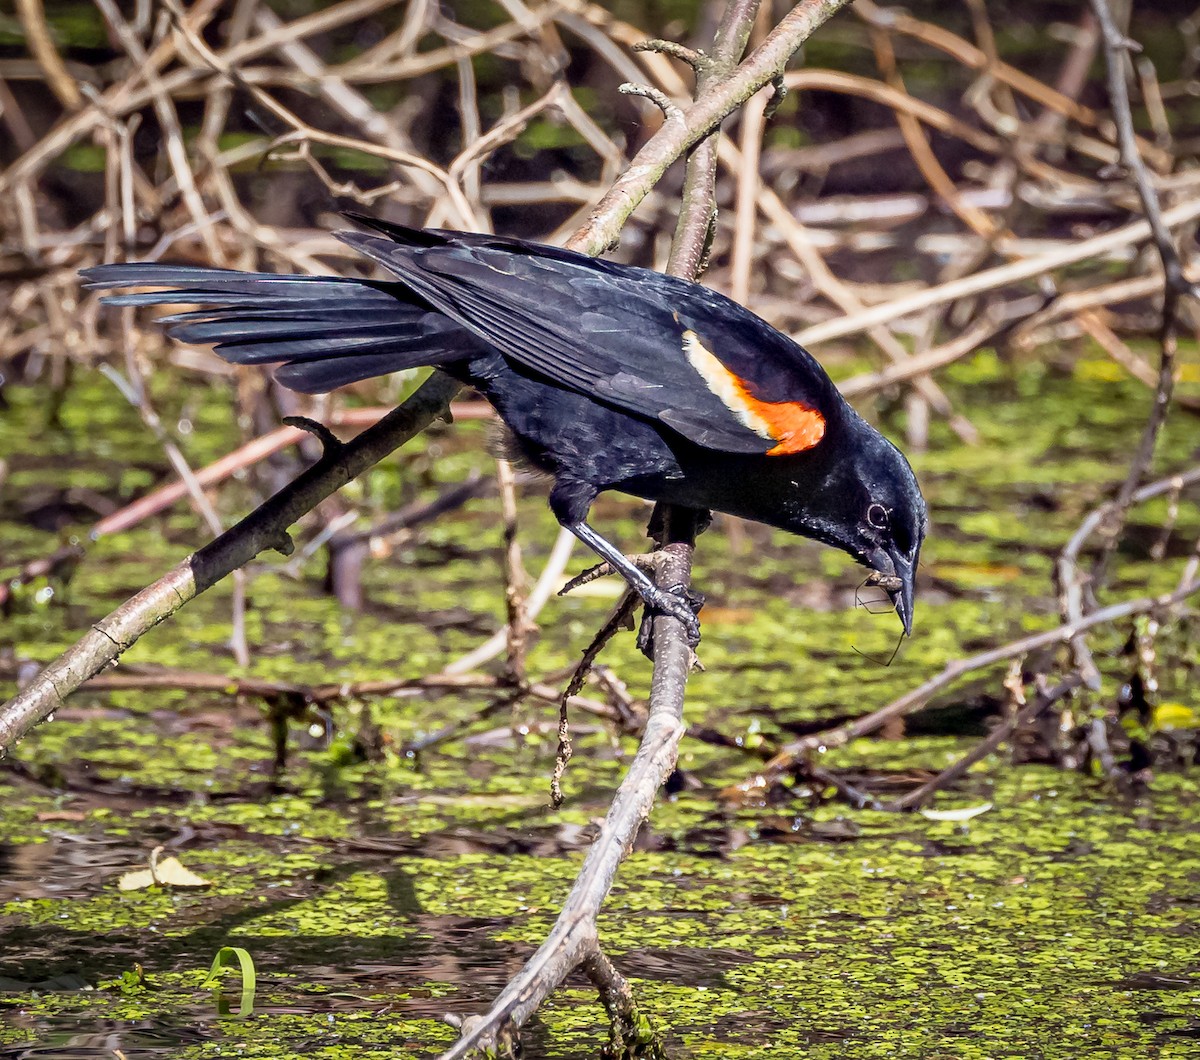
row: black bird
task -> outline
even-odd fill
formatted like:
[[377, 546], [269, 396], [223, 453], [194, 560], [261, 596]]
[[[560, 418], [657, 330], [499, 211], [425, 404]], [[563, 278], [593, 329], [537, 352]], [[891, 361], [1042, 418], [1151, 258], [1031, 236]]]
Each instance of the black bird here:
[[926, 506], [905, 456], [848, 405], [808, 351], [727, 297], [691, 282], [545, 245], [497, 236], [438, 230], [416, 230], [353, 214], [370, 232], [338, 232], [338, 238], [383, 266], [396, 281], [255, 273], [153, 263], [108, 264], [83, 270], [90, 288], [158, 287], [166, 290], [110, 296], [104, 301], [117, 306], [178, 305], [201, 307], [162, 318], [174, 339], [212, 344], [223, 359], [240, 364], [278, 364], [274, 377], [289, 388], [311, 394], [415, 366], [436, 366], [479, 391], [496, 408], [523, 459], [554, 478], [549, 503], [557, 519], [622, 574], [649, 606], [682, 619], [695, 642], [699, 623], [684, 594], [661, 589], [585, 522], [591, 505], [602, 490], [752, 519], [836, 546], [878, 573], [908, 634], [912, 630], [915, 569], [926, 526]]

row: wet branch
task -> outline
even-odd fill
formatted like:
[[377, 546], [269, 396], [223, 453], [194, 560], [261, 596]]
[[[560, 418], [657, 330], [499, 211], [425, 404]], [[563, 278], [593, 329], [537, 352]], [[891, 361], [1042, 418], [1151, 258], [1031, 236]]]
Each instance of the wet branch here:
[[765, 766], [760, 775], [764, 785], [787, 773], [814, 753], [843, 746], [856, 739], [874, 733], [889, 723], [920, 710], [937, 693], [969, 673], [1045, 648], [1068, 643], [1079, 633], [1127, 618], [1172, 607], [1200, 590], [1200, 580], [1189, 580], [1170, 593], [1130, 599], [1095, 611], [1075, 623], [1068, 623], [950, 663], [941, 672], [909, 692], [876, 711], [831, 729], [808, 735], [788, 744]]
[[1036, 720], [1053, 705], [1071, 693], [1083, 683], [1082, 675], [1076, 673], [1070, 675], [1053, 688], [1040, 693], [1034, 700], [997, 727], [970, 751], [937, 775], [907, 794], [879, 808], [886, 810], [901, 811], [916, 809], [928, 802], [936, 793], [953, 783], [967, 772], [971, 766], [985, 758], [996, 750], [1015, 732]]
[[[1083, 547], [1093, 535], [1123, 518], [1123, 514], [1131, 507], [1167, 493], [1178, 492], [1200, 480], [1200, 467], [1150, 483], [1133, 493], [1124, 502], [1118, 497], [1093, 510], [1082, 522], [1060, 554], [1055, 568], [1063, 617], [1070, 623], [1081, 623], [1085, 613], [1084, 580], [1079, 569], [1079, 560]], [[1081, 634], [1071, 639], [1071, 651], [1077, 670], [1088, 687], [1096, 691], [1100, 686], [1100, 675], [1085, 637]]]

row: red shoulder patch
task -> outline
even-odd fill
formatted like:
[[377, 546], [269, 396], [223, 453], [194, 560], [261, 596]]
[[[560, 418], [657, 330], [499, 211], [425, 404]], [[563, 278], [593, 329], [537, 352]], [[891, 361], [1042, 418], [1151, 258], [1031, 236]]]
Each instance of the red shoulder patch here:
[[743, 425], [761, 437], [777, 443], [766, 455], [793, 455], [811, 448], [821, 441], [826, 429], [826, 421], [819, 411], [799, 402], [768, 402], [755, 397], [750, 391], [748, 384], [727, 368], [713, 353], [703, 346], [695, 332], [688, 330], [683, 333], [683, 349], [690, 362], [709, 388]]
[[778, 443], [766, 455], [791, 455], [812, 448], [822, 440], [826, 429], [826, 422], [823, 416], [816, 410], [797, 402], [770, 403], [757, 401], [747, 393], [747, 399], [769, 425], [770, 434]]

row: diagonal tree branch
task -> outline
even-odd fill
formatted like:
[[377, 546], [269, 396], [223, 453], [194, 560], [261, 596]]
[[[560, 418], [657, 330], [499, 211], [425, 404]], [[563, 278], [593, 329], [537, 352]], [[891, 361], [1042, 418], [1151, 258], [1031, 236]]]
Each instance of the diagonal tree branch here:
[[[626, 857], [643, 821], [648, 817], [661, 783], [675, 767], [679, 742], [684, 730], [682, 715], [684, 689], [691, 660], [682, 625], [669, 615], [654, 617], [655, 664], [646, 726], [636, 755], [613, 800], [609, 811], [548, 937], [498, 996], [484, 1016], [463, 1020], [463, 1035], [439, 1060], [460, 1060], [477, 1050], [495, 1047], [511, 1029], [521, 1027], [572, 970], [600, 952], [595, 915], [611, 888], [618, 867]], [[686, 584], [690, 575], [690, 548], [673, 550], [668, 545], [659, 576], [660, 584]], [[627, 1005], [620, 1005], [620, 1018], [630, 1024], [635, 1022]]]
[[416, 435], [441, 414], [460, 386], [438, 372], [401, 406], [348, 443], [327, 447], [320, 460], [243, 520], [186, 559], [91, 627], [87, 634], [40, 673], [27, 687], [0, 709], [0, 754], [5, 753], [29, 730], [61, 706], [69, 694], [116, 659], [157, 624], [264, 550], [275, 549], [290, 554], [292, 545], [286, 529], [332, 493]]
[[781, 74], [788, 61], [818, 27], [850, 0], [805, 0], [793, 8], [776, 26], [753, 53], [730, 73], [710, 86], [704, 96], [684, 111], [678, 119], [666, 121], [660, 130], [637, 154], [624, 174], [618, 179], [593, 210], [584, 229], [567, 244], [574, 249], [597, 255], [614, 244], [625, 221], [669, 166], [685, 152], [720, 124], [725, 117]]

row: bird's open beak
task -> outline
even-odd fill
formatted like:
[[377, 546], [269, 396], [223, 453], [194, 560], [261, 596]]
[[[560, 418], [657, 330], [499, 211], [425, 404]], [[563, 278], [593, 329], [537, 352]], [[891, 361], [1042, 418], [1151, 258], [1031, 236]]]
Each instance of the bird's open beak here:
[[887, 591], [901, 620], [906, 635], [911, 635], [915, 590], [915, 565], [912, 559], [900, 553], [878, 549], [867, 558], [868, 564], [875, 572], [873, 581]]

